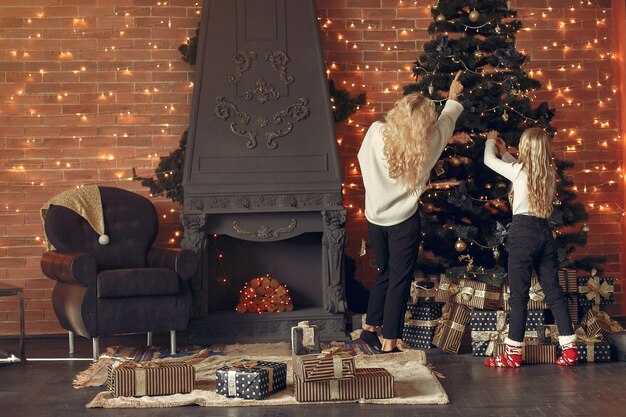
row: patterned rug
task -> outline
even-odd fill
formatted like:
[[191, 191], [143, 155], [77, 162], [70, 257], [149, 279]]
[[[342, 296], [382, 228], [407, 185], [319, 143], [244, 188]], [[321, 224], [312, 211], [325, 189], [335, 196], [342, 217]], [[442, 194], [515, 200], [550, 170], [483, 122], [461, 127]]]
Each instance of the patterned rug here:
[[[172, 360], [188, 362], [195, 367], [196, 381], [196, 389], [188, 394], [179, 394], [149, 397], [114, 397], [107, 391], [100, 392], [86, 407], [91, 408], [158, 408], [196, 405], [207, 407], [271, 406], [303, 404], [296, 401], [293, 395], [293, 385], [291, 365], [291, 354], [288, 343], [246, 344], [226, 345], [219, 351], [208, 348], [186, 356], [155, 359], [166, 361]], [[438, 374], [426, 365], [426, 354], [420, 350], [407, 350], [401, 353], [378, 355], [371, 354], [360, 342], [334, 342], [332, 346], [340, 346], [349, 349], [354, 356], [357, 367], [381, 367], [387, 369], [394, 377], [395, 398], [357, 401], [364, 403], [389, 404], [445, 404], [449, 403], [447, 394], [437, 379]], [[260, 401], [224, 397], [216, 393], [215, 369], [245, 359], [287, 362], [287, 389]], [[90, 383], [97, 382], [92, 377]]]

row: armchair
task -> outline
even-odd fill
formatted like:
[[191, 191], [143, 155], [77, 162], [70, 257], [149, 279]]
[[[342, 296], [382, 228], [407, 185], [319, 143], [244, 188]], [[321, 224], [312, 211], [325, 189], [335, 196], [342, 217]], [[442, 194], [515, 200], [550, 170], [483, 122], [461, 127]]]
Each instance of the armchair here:
[[47, 277], [56, 281], [52, 296], [53, 308], [62, 327], [69, 331], [70, 353], [74, 351], [73, 333], [92, 339], [94, 361], [99, 355], [98, 337], [132, 333], [148, 333], [148, 344], [152, 343], [152, 332], [170, 331], [172, 353], [176, 353], [176, 332], [186, 329], [191, 313], [191, 295], [188, 282], [198, 266], [197, 256], [191, 251], [180, 249], [161, 249], [152, 247], [158, 231], [158, 215], [152, 203], [144, 197], [126, 190], [112, 187], [99, 187], [105, 231], [109, 239], [103, 240], [86, 219], [72, 209], [59, 205], [51, 204], [45, 213], [44, 226], [48, 241], [55, 249], [44, 253], [41, 259], [41, 269]]

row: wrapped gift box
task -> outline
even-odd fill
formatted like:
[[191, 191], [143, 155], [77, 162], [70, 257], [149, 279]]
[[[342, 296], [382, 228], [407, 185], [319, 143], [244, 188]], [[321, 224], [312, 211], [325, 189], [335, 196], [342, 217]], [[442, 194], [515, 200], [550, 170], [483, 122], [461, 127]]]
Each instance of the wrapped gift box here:
[[561, 285], [563, 292], [568, 293], [577, 293], [578, 291], [577, 271], [573, 269], [562, 268], [558, 270], [558, 276], [559, 284]]
[[239, 397], [239, 398], [260, 400], [286, 388], [286, 373], [287, 367], [286, 363], [261, 361], [243, 360], [232, 365], [223, 367], [216, 370], [216, 392], [227, 397]]
[[297, 355], [302, 355], [306, 354], [319, 353], [321, 352], [320, 341], [320, 332], [316, 325], [312, 325], [307, 321], [302, 321], [296, 326], [291, 328], [291, 340], [292, 352]]
[[[545, 297], [538, 280], [537, 276], [533, 276], [531, 279], [531, 285], [529, 293], [530, 297], [527, 308], [530, 310], [544, 310], [548, 308], [546, 303], [544, 299]], [[508, 282], [505, 282], [502, 288], [502, 306], [505, 311], [510, 311], [511, 309], [509, 304], [510, 294], [510, 288]]]
[[458, 280], [453, 280], [449, 277], [444, 274], [440, 274], [439, 282], [436, 287], [435, 298], [436, 302], [444, 303], [453, 301], [454, 297], [459, 291]]
[[130, 361], [126, 361], [109, 365], [107, 387], [113, 396], [117, 397], [121, 396], [130, 397], [167, 395], [179, 393], [189, 393], [194, 389], [195, 379], [195, 372], [192, 365], [181, 363], [160, 363], [150, 362], [138, 363]]
[[407, 308], [405, 316], [405, 322], [407, 319], [424, 320], [432, 320], [440, 318], [442, 314], [442, 304], [432, 302], [434, 303], [420, 303], [416, 304], [410, 303], [407, 304]]
[[480, 309], [487, 309], [496, 310], [500, 307], [501, 289], [497, 287], [489, 285], [483, 282], [466, 279], [461, 279], [459, 283], [459, 291], [454, 297], [453, 302]]
[[304, 402], [331, 401], [394, 398], [394, 377], [386, 370], [382, 368], [358, 368], [354, 378], [335, 380], [305, 382], [296, 374], [294, 374], [294, 395], [297, 401]]
[[608, 335], [609, 334], [619, 332], [623, 330], [622, 326], [616, 321], [611, 319], [607, 313], [602, 311], [588, 310], [581, 320], [581, 324], [583, 325], [587, 337], [594, 337], [601, 341], [605, 341]]
[[435, 298], [436, 290], [433, 283], [429, 282], [413, 281], [411, 285], [410, 294], [410, 299], [412, 304], [418, 304], [422, 301], [429, 301]]
[[[473, 310], [470, 314], [470, 325], [472, 341], [472, 352], [474, 356], [491, 356], [494, 348], [497, 343], [503, 343], [508, 333], [508, 312], [500, 310], [496, 311], [491, 311]], [[529, 311], [527, 317], [524, 336], [525, 340], [538, 337], [537, 327], [543, 324], [545, 320], [545, 312], [541, 310], [539, 311]]]
[[[611, 346], [609, 342], [579, 342], [576, 344], [579, 356], [578, 358], [579, 362], [611, 362]], [[560, 356], [561, 350], [560, 346], [557, 346], [557, 350]]]
[[443, 350], [450, 353], [458, 353], [465, 331], [466, 326], [469, 322], [470, 318], [470, 309], [466, 306], [453, 303], [447, 303], [442, 310], [443, 314], [436, 329], [433, 340], [433, 344]]
[[292, 364], [294, 373], [304, 382], [329, 380], [334, 379], [355, 378], [355, 366], [354, 357], [348, 353], [343, 351], [339, 348], [332, 348], [319, 354], [314, 354], [293, 356]]
[[413, 320], [405, 321], [402, 336], [402, 341], [409, 346], [415, 348], [429, 349], [435, 347], [432, 343], [435, 333], [438, 320], [427, 321], [411, 319]]
[[[535, 344], [525, 343], [522, 354], [524, 363], [529, 364], [554, 364], [557, 358], [557, 343], [541, 344], [539, 343]], [[504, 344], [497, 344], [494, 349], [494, 357], [504, 352]]]
[[578, 278], [578, 304], [584, 309], [605, 306], [614, 302], [614, 290], [613, 279], [609, 277], [599, 277], [595, 275], [595, 271], [592, 271], [592, 276], [588, 277], [582, 277]]

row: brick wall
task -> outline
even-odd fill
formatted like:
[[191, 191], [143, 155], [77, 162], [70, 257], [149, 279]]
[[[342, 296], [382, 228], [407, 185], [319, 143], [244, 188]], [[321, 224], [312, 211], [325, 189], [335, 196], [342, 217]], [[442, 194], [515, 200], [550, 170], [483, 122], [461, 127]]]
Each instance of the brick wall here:
[[[15, 0], [0, 0], [0, 122], [3, 126], [0, 141], [0, 281], [25, 287], [27, 334], [45, 334], [61, 332], [49, 302], [53, 283], [41, 274], [38, 262], [43, 251], [39, 209], [50, 197], [69, 188], [86, 184], [103, 184], [123, 187], [148, 195], [147, 190], [129, 179], [135, 167], [139, 175], [151, 175], [160, 157], [177, 147], [181, 132], [186, 128], [193, 77], [192, 69], [181, 60], [176, 48], [189, 36], [193, 36], [199, 17], [201, 0], [30, 0], [27, 6], [15, 6]], [[524, 6], [519, 12], [528, 28], [537, 25], [537, 30], [520, 33], [518, 47], [530, 54], [537, 77], [546, 85], [549, 80], [554, 90], [537, 92], [538, 99], [549, 99], [554, 106], [568, 105], [558, 110], [554, 125], [567, 131], [559, 133], [557, 148], [562, 156], [568, 145], [576, 148], [565, 156], [577, 162], [575, 178], [583, 201], [594, 205], [589, 222], [589, 246], [577, 252], [607, 255], [607, 274], [622, 277], [622, 191], [616, 168], [621, 165], [621, 142], [612, 140], [617, 137], [618, 100], [608, 101], [617, 78], [609, 59], [599, 60], [598, 51], [611, 52], [611, 4], [584, 6], [584, 10], [568, 11], [569, 0], [512, 1], [511, 7]], [[428, 37], [425, 30], [431, 20], [427, 1], [373, 0], [317, 0], [328, 67], [337, 84], [353, 92], [366, 91], [369, 103], [336, 130], [345, 172], [345, 200], [350, 212], [348, 254], [357, 260], [361, 280], [373, 277], [365, 258], [358, 258], [358, 249], [366, 231], [362, 214], [363, 200], [362, 185], [355, 164], [363, 129], [383, 114], [401, 94], [402, 86], [411, 81], [409, 69]], [[159, 242], [176, 245], [180, 238], [175, 235], [180, 207], [161, 197], [153, 199], [163, 217]], [[0, 335], [15, 335], [18, 327], [17, 301], [0, 298]], [[559, 65], [575, 65], [584, 60], [581, 69], [559, 71]], [[570, 86], [570, 93], [557, 96], [556, 88]], [[594, 48], [586, 48], [584, 42], [598, 38]], [[558, 47], [540, 48], [549, 41], [560, 43]], [[562, 20], [568, 22], [563, 31], [557, 27]], [[570, 50], [563, 52], [563, 41], [570, 43]], [[602, 108], [591, 101], [604, 98]], [[597, 24], [595, 19], [606, 19], [606, 23]], [[575, 100], [570, 106], [564, 97]], [[618, 186], [605, 183], [617, 180]], [[586, 183], [588, 193], [581, 193]]]

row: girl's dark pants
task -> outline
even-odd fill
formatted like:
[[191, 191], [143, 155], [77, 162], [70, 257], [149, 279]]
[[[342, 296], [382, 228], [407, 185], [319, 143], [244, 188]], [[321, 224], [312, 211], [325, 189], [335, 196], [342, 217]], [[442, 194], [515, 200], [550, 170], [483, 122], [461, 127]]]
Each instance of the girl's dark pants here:
[[407, 302], [410, 294], [410, 289], [418, 254], [420, 240], [420, 223], [419, 212], [416, 212], [412, 217], [396, 225], [390, 226], [379, 226], [368, 222], [368, 233], [371, 246], [374, 251], [378, 272], [375, 284], [370, 293], [366, 323], [373, 326], [382, 326], [382, 334], [385, 339], [401, 339]]
[[509, 257], [508, 262], [508, 276], [511, 295], [509, 301], [511, 308], [509, 319], [509, 339], [520, 342], [524, 340], [524, 334], [532, 271], [536, 271], [540, 285], [543, 290], [548, 307], [553, 313], [560, 335], [564, 336], [573, 334], [573, 327], [567, 304], [566, 298], [558, 281], [558, 261], [556, 244], [547, 220], [527, 215], [514, 215], [509, 233], [508, 248]]

